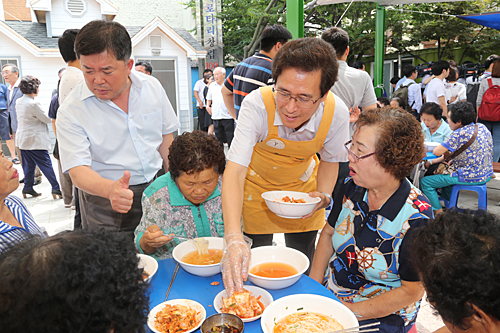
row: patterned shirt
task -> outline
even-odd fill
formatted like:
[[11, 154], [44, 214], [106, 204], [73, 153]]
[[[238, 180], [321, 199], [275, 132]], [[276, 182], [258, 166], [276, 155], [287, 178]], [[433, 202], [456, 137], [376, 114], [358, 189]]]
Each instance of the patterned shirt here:
[[[370, 211], [367, 201], [367, 190], [356, 185], [351, 177], [347, 177], [343, 185], [343, 200], [337, 199], [327, 222], [336, 229], [331, 241], [335, 252], [329, 264], [328, 288], [341, 300], [352, 303], [366, 300], [380, 295], [385, 292], [401, 286], [401, 280], [408, 281], [419, 281], [418, 275], [409, 258], [409, 239], [415, 228], [425, 225], [429, 218], [433, 218], [433, 212], [428, 200], [420, 191], [404, 179], [398, 189], [383, 205], [380, 209]], [[420, 305], [419, 301], [379, 320], [387, 324], [401, 326], [410, 322], [415, 319]]]
[[29, 234], [34, 234], [39, 235], [42, 237], [47, 237], [46, 233], [35, 223], [33, 217], [24, 204], [21, 199], [11, 195], [9, 195], [4, 201], [5, 206], [10, 210], [22, 227], [13, 226], [0, 220], [0, 253], [5, 251], [14, 245], [21, 242], [27, 238]]
[[[452, 176], [458, 176], [460, 182], [483, 182], [493, 175], [493, 146], [491, 132], [482, 124], [478, 123], [478, 133], [474, 142], [462, 153], [453, 159], [453, 164], [457, 172], [452, 173]], [[441, 144], [452, 153], [468, 142], [475, 130], [475, 124], [471, 123], [456, 130], [446, 139]]]
[[236, 114], [236, 118], [238, 118], [239, 112], [243, 99], [251, 92], [256, 89], [272, 84], [272, 59], [268, 56], [257, 52], [255, 55], [244, 60], [238, 64], [236, 66], [224, 82], [225, 87], [234, 94], [234, 105]]
[[[168, 173], [158, 178], [144, 191], [142, 199], [143, 215], [141, 221], [135, 231], [135, 242], [137, 247], [142, 254], [143, 252], [139, 244], [141, 237], [148, 227], [152, 225], [158, 225], [166, 235], [174, 234], [176, 236], [191, 238], [204, 237], [224, 237], [224, 227], [222, 214], [221, 197], [220, 191], [221, 187], [221, 176], [215, 189], [205, 202], [197, 206], [193, 204], [185, 198], [168, 171]], [[180, 242], [175, 238], [158, 249], [151, 255], [157, 259], [160, 260], [172, 257], [172, 250]]]

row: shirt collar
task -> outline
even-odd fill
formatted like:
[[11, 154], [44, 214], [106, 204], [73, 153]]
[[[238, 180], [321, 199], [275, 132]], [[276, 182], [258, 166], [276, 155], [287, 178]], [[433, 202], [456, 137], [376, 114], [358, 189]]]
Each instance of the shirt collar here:
[[268, 59], [269, 60], [272, 62], [272, 58], [267, 55], [266, 55], [258, 52], [254, 54], [254, 56]]
[[[142, 77], [133, 71], [130, 72], [129, 78], [130, 78], [132, 83], [131, 85], [131, 89], [134, 88], [138, 90], [142, 89], [142, 82], [146, 81], [148, 77]], [[83, 89], [81, 95], [81, 99], [82, 101], [90, 97], [94, 97], [97, 98], [95, 95], [88, 87], [85, 80], [84, 79], [82, 83], [83, 85]]]
[[[171, 206], [194, 206], [194, 204], [187, 200], [182, 193], [172, 178], [169, 171], [166, 175], [167, 179], [167, 185], [169, 193]], [[218, 196], [220, 196], [220, 192], [217, 185], [215, 189], [204, 202], [206, 202]]]
[[273, 125], [276, 126], [280, 127], [288, 134], [296, 132], [299, 133], [299, 132], [308, 131], [314, 133], [316, 132], [315, 127], [315, 119], [320, 116], [318, 115], [319, 111], [323, 110], [324, 106], [324, 102], [322, 102], [318, 107], [318, 108], [311, 118], [307, 121], [307, 123], [302, 126], [299, 130], [291, 129], [285, 126], [284, 125], [279, 114], [278, 110], [275, 111], [275, 117]]
[[[411, 189], [411, 187], [408, 181], [405, 178], [401, 183], [399, 187], [392, 195], [383, 205], [377, 213], [377, 214], [382, 216], [391, 221], [395, 219], [405, 204]], [[360, 202], [364, 201], [364, 199], [366, 192], [366, 188], [356, 186], [354, 193], [351, 197], [352, 201]]]
[[9, 88], [8, 89], [12, 91], [15, 88], [19, 87], [21, 79], [22, 78], [18, 78], [18, 79], [15, 83], [14, 85], [9, 86]]

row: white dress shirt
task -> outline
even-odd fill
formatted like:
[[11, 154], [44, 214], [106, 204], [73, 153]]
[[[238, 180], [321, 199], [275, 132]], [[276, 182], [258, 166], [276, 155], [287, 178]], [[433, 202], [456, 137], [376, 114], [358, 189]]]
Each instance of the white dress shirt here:
[[[202, 78], [195, 83], [195, 85], [193, 91], [199, 92], [198, 93], [198, 95], [200, 99], [203, 103], [204, 104], [203, 107], [206, 106], [206, 102], [204, 96], [204, 90], [206, 86]], [[200, 107], [198, 100], [196, 100], [197, 105], [195, 106]]]
[[[228, 160], [246, 167], [250, 164], [254, 146], [259, 142], [264, 141], [268, 134], [268, 126], [267, 113], [260, 90], [256, 89], [246, 96], [241, 107], [233, 141], [227, 156]], [[346, 151], [343, 144], [350, 140], [349, 131], [349, 112], [344, 102], [337, 96], [335, 96], [335, 112], [331, 123], [330, 128], [322, 148], [319, 152], [322, 160], [326, 162], [345, 162], [348, 160]], [[274, 125], [278, 127], [278, 137], [293, 141], [308, 141], [314, 138], [322, 120], [324, 105], [323, 101], [308, 122], [296, 131], [284, 126], [277, 111], [275, 112]]]
[[[411, 108], [417, 110], [418, 113], [420, 113], [420, 109], [422, 105], [422, 94], [420, 85], [415, 82], [415, 81], [411, 79], [408, 79], [401, 85], [406, 86], [408, 86], [408, 104]], [[414, 83], [409, 86], [410, 83]], [[412, 105], [413, 102], [413, 107]]]
[[85, 82], [81, 82], [67, 98], [59, 108], [56, 122], [62, 168], [66, 171], [80, 165], [90, 166], [104, 178], [115, 181], [122, 177], [125, 169], [131, 172], [130, 185], [142, 184], [151, 180], [162, 166], [162, 159], [159, 153], [158, 149], [163, 141], [163, 135], [170, 134], [179, 128], [180, 124], [162, 86], [156, 78], [146, 75], [139, 75], [133, 70], [129, 76], [132, 82], [129, 94], [128, 113], [126, 113], [110, 100], [100, 100], [89, 90]]
[[451, 97], [457, 97], [455, 101], [448, 104], [453, 104], [458, 102], [462, 100], [466, 100], [467, 98], [466, 91], [466, 87], [464, 84], [457, 82], [453, 82], [455, 83], [446, 83], [445, 87], [446, 93], [445, 97], [446, 97], [447, 104], [449, 100], [450, 102]]
[[212, 119], [214, 120], [229, 119], [233, 119], [226, 108], [221, 90], [223, 86], [214, 81], [209, 87], [206, 100], [208, 101], [211, 100], [212, 115]]
[[49, 119], [47, 112], [42, 109], [40, 103], [36, 101], [28, 95], [24, 95], [16, 101], [16, 106], [18, 126], [15, 139], [15, 146], [23, 150], [50, 150], [50, 138], [47, 124], [52, 122], [50, 117]]

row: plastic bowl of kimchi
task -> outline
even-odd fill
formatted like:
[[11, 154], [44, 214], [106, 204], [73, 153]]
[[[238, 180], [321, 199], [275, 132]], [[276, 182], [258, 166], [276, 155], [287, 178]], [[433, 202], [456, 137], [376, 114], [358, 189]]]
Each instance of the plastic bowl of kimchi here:
[[206, 317], [206, 310], [201, 304], [195, 301], [187, 299], [174, 299], [161, 303], [153, 308], [149, 313], [147, 323], [149, 327], [153, 332], [158, 333], [172, 332], [189, 333], [198, 329], [202, 324]]
[[251, 322], [260, 318], [265, 308], [273, 302], [273, 297], [269, 292], [261, 288], [255, 286], [245, 285], [243, 292], [235, 292], [231, 298], [228, 298], [225, 290], [221, 291], [215, 298], [213, 302], [214, 309], [219, 313], [230, 313], [236, 315], [241, 318], [243, 322]]
[[292, 219], [299, 219], [312, 212], [315, 207], [321, 200], [319, 197], [310, 197], [308, 193], [291, 191], [269, 191], [261, 194], [261, 196], [265, 201], [269, 209], [274, 213], [280, 217]]

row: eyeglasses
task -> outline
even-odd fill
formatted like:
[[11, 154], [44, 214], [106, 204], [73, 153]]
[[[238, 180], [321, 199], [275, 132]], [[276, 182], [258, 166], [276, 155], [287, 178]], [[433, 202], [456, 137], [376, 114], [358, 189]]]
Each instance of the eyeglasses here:
[[353, 140], [349, 140], [351, 141], [346, 142], [344, 146], [349, 155], [353, 157], [355, 159], [356, 163], [363, 159], [367, 158], [377, 153], [378, 152], [373, 152], [362, 156], [358, 156], [349, 149], [351, 148], [348, 148], [348, 145], [352, 143]]
[[2, 75], [7, 75], [13, 73], [10, 71], [2, 71]]
[[278, 101], [285, 103], [287, 103], [292, 99], [294, 99], [296, 103], [299, 107], [305, 108], [309, 108], [313, 107], [315, 103], [319, 101], [323, 96], [320, 96], [317, 100], [313, 100], [309, 98], [300, 96], [294, 97], [290, 94], [287, 92], [273, 88], [272, 87], [273, 92]]

